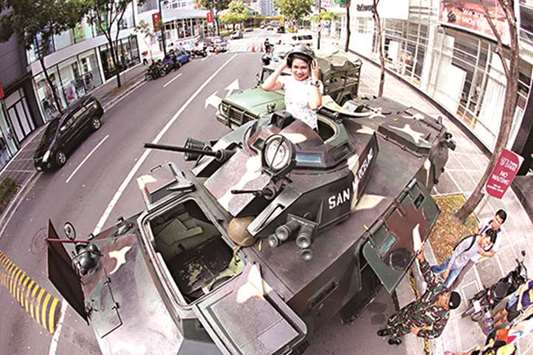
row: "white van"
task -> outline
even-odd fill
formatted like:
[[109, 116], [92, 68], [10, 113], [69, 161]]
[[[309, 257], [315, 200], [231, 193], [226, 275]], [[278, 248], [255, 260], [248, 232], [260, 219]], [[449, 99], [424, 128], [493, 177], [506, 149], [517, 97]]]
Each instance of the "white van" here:
[[290, 33], [284, 34], [282, 38], [282, 42], [283, 44], [292, 45], [304, 44], [309, 46], [313, 46], [314, 42], [314, 37], [312, 33], [308, 32], [300, 32], [296, 33]]

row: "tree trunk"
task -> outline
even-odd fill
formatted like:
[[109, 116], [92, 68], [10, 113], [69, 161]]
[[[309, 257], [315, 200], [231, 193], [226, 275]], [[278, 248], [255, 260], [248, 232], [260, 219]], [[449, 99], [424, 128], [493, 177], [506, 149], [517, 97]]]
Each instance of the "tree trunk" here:
[[384, 52], [383, 33], [382, 26], [379, 14], [377, 10], [377, 4], [373, 9], [374, 22], [377, 28], [377, 34], [378, 50], [380, 62], [380, 80], [378, 90], [378, 98], [383, 96], [385, 76], [385, 61]]
[[350, 25], [350, 1], [347, 1], [346, 4], [346, 38], [344, 50], [346, 52], [348, 52], [349, 48], [350, 34], [351, 36]]
[[117, 85], [119, 89], [121, 86], [120, 68], [118, 66], [118, 59], [117, 55], [113, 41], [112, 41], [109, 36], [108, 41], [109, 49], [110, 51], [114, 69], [116, 70], [116, 76], [115, 74]]
[[40, 54], [39, 56], [39, 60], [46, 80], [52, 91], [53, 98], [57, 108], [61, 115], [63, 111], [61, 103], [57, 95], [56, 88], [51, 79], [49, 75], [45, 66], [44, 60], [44, 56]]
[[[498, 41], [498, 49], [497, 53], [501, 60], [506, 74], [506, 81], [505, 100], [503, 110], [501, 123], [494, 150], [485, 172], [476, 187], [463, 206], [456, 212], [455, 216], [463, 223], [466, 219], [474, 210], [482, 199], [483, 195], [482, 190], [488, 179], [496, 163], [497, 159], [507, 144], [516, 108], [519, 72], [518, 69], [519, 60], [517, 31], [512, 2], [510, 8], [504, 8], [506, 15], [510, 36], [510, 58], [508, 66], [505, 59], [500, 36], [496, 33]], [[491, 26], [494, 32], [496, 27]]]

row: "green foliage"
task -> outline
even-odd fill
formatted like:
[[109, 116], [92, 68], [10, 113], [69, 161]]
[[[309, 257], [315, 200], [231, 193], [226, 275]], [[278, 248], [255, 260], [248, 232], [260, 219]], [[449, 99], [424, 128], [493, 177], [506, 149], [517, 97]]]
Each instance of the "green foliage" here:
[[343, 7], [347, 7], [350, 6], [350, 0], [334, 0], [336, 4], [337, 4]]
[[315, 2], [312, 0], [274, 0], [274, 5], [287, 20], [296, 21], [310, 14], [311, 12], [311, 7]]
[[311, 21], [315, 23], [317, 23], [320, 21], [332, 21], [336, 19], [337, 17], [338, 16], [334, 13], [329, 11], [321, 11], [320, 14], [321, 15], [315, 14], [312, 16], [311, 17]]
[[145, 39], [156, 37], [152, 30], [150, 24], [143, 20], [140, 20], [138, 24], [135, 28], [135, 32], [142, 34]]
[[244, 4], [242, 0], [232, 0], [228, 6], [228, 10], [219, 17], [221, 22], [225, 24], [232, 24], [241, 23], [247, 20], [250, 16], [248, 8]]
[[17, 191], [18, 187], [17, 183], [11, 178], [7, 177], [0, 182], [0, 213], [4, 212], [3, 211], [7, 206]]
[[198, 0], [198, 4], [203, 8], [208, 9], [215, 9], [215, 15], [219, 12], [228, 8], [230, 1], [231, 0]]
[[[3, 15], [0, 18], [0, 42], [8, 41], [13, 34], [18, 34], [24, 45], [29, 50], [38, 34], [41, 38], [41, 43], [46, 43], [54, 34], [58, 34], [70, 28], [74, 28], [78, 22], [80, 22], [89, 9], [90, 4], [88, 0], [0, 0], [0, 11]], [[43, 50], [46, 48], [41, 48], [40, 55], [46, 55]]]

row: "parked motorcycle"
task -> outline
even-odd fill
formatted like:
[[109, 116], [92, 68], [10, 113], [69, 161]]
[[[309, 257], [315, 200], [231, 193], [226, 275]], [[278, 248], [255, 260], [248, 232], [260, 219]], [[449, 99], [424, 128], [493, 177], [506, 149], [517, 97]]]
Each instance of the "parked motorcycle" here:
[[506, 297], [516, 291], [518, 287], [528, 281], [527, 269], [524, 264], [526, 252], [521, 250], [522, 260], [516, 259], [517, 266], [506, 275], [501, 278], [491, 286], [482, 290], [477, 293], [469, 300], [467, 308], [462, 314], [462, 318], [470, 317], [472, 321], [479, 322], [482, 329], [485, 334], [490, 333], [494, 327], [494, 321], [492, 313], [493, 309]]
[[197, 43], [195, 47], [190, 50], [190, 52], [189, 52], [192, 57], [206, 57], [208, 53], [207, 52], [207, 48], [205, 44], [206, 43]]
[[154, 61], [148, 68], [145, 74], [145, 80], [154, 80], [164, 75], [163, 73], [163, 69], [162, 65], [163, 64], [158, 61]]

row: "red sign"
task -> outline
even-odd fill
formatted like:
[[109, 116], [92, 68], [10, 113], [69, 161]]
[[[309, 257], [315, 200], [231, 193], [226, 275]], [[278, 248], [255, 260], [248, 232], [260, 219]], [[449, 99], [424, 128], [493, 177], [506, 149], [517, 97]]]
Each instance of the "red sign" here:
[[207, 22], [209, 23], [213, 23], [213, 14], [211, 10], [207, 12]]
[[3, 87], [1, 83], [0, 84], [0, 99], [3, 99], [5, 94], [4, 93]]
[[157, 32], [161, 30], [160, 15], [161, 14], [157, 12], [152, 14], [152, 20], [153, 24], [154, 32]]
[[524, 159], [519, 155], [511, 151], [504, 149], [498, 158], [495, 166], [489, 177], [489, 178], [485, 186], [485, 190], [490, 196], [501, 199], [514, 179]]

